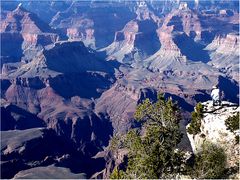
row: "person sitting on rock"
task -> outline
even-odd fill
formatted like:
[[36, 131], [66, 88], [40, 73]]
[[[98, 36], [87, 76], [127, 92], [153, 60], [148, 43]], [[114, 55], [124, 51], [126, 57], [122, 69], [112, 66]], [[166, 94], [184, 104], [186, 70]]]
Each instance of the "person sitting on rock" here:
[[220, 106], [221, 105], [220, 92], [219, 88], [217, 86], [213, 86], [212, 90], [211, 95], [213, 102], [213, 106], [215, 106], [219, 105]]

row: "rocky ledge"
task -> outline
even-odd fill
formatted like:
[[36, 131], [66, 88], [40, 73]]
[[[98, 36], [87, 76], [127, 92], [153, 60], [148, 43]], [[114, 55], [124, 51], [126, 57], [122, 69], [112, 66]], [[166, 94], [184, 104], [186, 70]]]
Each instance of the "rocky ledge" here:
[[226, 153], [227, 157], [227, 163], [228, 167], [232, 167], [236, 165], [239, 161], [239, 145], [236, 141], [235, 137], [239, 135], [239, 130], [232, 132], [228, 130], [225, 123], [226, 119], [235, 115], [240, 111], [240, 107], [238, 105], [225, 101], [223, 101], [221, 106], [214, 106], [212, 105], [212, 101], [209, 101], [202, 103], [203, 107], [203, 117], [201, 120], [201, 125], [200, 130], [202, 131], [196, 134], [197, 135], [188, 134], [188, 137], [191, 143], [192, 148], [194, 153], [200, 152], [201, 146], [205, 141], [211, 142], [218, 145], [224, 149]]

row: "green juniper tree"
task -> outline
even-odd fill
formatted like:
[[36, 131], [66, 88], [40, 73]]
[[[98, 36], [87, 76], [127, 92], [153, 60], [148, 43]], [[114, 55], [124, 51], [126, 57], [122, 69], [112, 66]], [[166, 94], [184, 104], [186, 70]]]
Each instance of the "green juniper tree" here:
[[199, 102], [196, 106], [195, 110], [196, 111], [192, 112], [192, 119], [190, 124], [187, 130], [188, 133], [191, 134], [195, 135], [201, 132], [200, 128], [201, 126], [201, 120], [203, 117], [203, 105], [200, 103]]
[[[180, 112], [178, 106], [169, 99], [166, 102], [163, 95], [158, 95], [158, 99], [157, 102], [153, 103], [148, 99], [138, 106], [135, 115], [135, 119], [142, 123], [142, 130], [136, 129], [130, 130], [125, 137], [124, 143], [126, 148], [128, 149], [128, 163], [127, 168], [123, 175], [121, 171], [121, 177], [133, 179], [141, 179], [145, 178], [150, 179], [154, 179], [171, 177], [174, 173], [178, 173], [180, 170], [181, 161], [182, 156], [181, 152], [177, 150], [177, 145], [181, 139], [181, 134], [179, 128], [179, 122], [181, 119]], [[113, 174], [118, 174], [118, 168]]]

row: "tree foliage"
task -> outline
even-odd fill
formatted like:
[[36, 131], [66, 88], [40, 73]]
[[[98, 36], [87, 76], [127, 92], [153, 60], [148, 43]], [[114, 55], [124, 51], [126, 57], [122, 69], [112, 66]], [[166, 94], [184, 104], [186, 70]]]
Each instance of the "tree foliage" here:
[[178, 106], [169, 99], [165, 102], [163, 95], [159, 95], [157, 102], [153, 103], [148, 99], [138, 106], [135, 115], [135, 119], [142, 123], [142, 129], [133, 129], [128, 132], [125, 138], [124, 143], [129, 152], [128, 155], [128, 163], [126, 171], [124, 173], [124, 178], [135, 179], [140, 179], [144, 178], [149, 179], [155, 179], [167, 177], [171, 175], [180, 171], [181, 160], [182, 156], [181, 152], [176, 149], [177, 145], [181, 139], [181, 134], [179, 128], [179, 122], [181, 118], [180, 113]]
[[227, 130], [228, 128], [231, 132], [235, 132], [234, 131], [239, 129], [239, 112], [235, 115], [230, 117], [225, 120], [225, 125], [227, 126]]
[[[235, 115], [230, 117], [225, 120], [225, 124], [228, 130], [231, 130], [229, 131], [233, 132], [239, 129], [239, 119], [240, 115], [239, 117], [239, 112]], [[239, 135], [238, 135], [236, 136], [235, 137], [236, 143], [239, 143]]]
[[187, 127], [187, 131], [190, 135], [191, 134], [195, 135], [201, 132], [200, 128], [201, 126], [201, 120], [203, 117], [203, 105], [200, 103], [199, 102], [196, 106], [195, 110], [196, 111], [192, 112], [192, 119], [190, 124], [188, 128]]
[[124, 172], [123, 171], [118, 169], [118, 167], [115, 167], [113, 171], [110, 176], [110, 179], [124, 179]]
[[220, 147], [216, 145], [209, 142], [205, 142], [202, 146], [202, 150], [200, 151], [196, 154], [194, 166], [192, 176], [194, 177], [192, 178], [205, 179], [215, 179], [223, 177], [223, 175], [226, 165], [226, 155], [223, 149]]
[[117, 153], [118, 151], [118, 149], [120, 149], [124, 147], [124, 139], [120, 136], [122, 135], [116, 134], [111, 138], [109, 145], [110, 143], [110, 146], [109, 147], [112, 152]]

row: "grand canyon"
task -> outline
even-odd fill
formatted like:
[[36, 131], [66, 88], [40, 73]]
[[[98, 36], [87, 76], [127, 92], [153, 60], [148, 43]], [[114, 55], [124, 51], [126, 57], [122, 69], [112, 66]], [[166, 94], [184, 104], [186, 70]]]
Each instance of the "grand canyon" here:
[[109, 140], [116, 134], [124, 134], [130, 129], [139, 126], [134, 117], [134, 113], [138, 104], [147, 98], [156, 102], [158, 92], [164, 93], [164, 96], [178, 102], [183, 118], [180, 124], [183, 137], [180, 147], [191, 151], [191, 146], [186, 134], [186, 125], [191, 121], [191, 113], [198, 102], [204, 102], [211, 99], [210, 95], [212, 87], [217, 84], [223, 93], [223, 100], [238, 104], [239, 100], [239, 1], [223, 0], [215, 1], [193, 0], [166, 0], [156, 1], [152, 0], [142, 1], [111, 0], [103, 1], [92, 0], [84, 1], [25, 1], [15, 0], [13, 1], [1, 1], [1, 25], [0, 29], [1, 39], [1, 178], [108, 178], [118, 160], [109, 150]]

